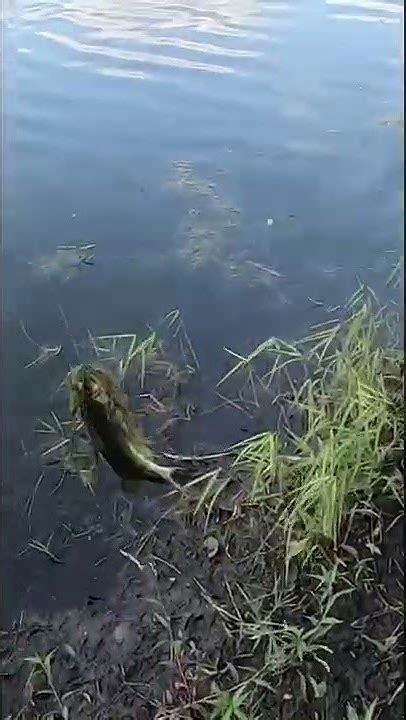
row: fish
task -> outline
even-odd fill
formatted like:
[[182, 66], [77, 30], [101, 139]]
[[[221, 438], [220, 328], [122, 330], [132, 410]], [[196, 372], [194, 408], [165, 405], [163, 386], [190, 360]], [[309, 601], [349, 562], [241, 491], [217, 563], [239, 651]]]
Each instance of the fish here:
[[145, 479], [154, 482], [176, 484], [175, 478], [178, 468], [165, 466], [155, 462], [153, 451], [138, 422], [135, 414], [130, 408], [128, 398], [117, 382], [113, 374], [105, 369], [95, 367], [89, 364], [81, 364], [69, 372], [67, 380], [70, 413], [74, 418], [79, 416], [87, 431], [96, 453], [100, 454], [120, 478], [125, 482]]

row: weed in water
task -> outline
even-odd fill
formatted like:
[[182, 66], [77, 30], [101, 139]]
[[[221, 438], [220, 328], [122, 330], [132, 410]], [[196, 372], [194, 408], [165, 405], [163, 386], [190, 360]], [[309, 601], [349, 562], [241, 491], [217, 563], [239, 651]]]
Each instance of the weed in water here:
[[77, 476], [88, 490], [93, 493], [97, 479], [97, 457], [88, 438], [83, 435], [83, 422], [63, 421], [52, 411], [50, 421], [40, 420], [37, 431], [47, 441], [41, 455], [47, 464], [58, 465], [62, 468], [60, 481], [54, 489], [53, 494], [57, 491], [67, 475]]
[[177, 339], [181, 355], [185, 363], [190, 365], [194, 369], [198, 370], [200, 366], [197, 356], [189, 336], [186, 330], [185, 324], [182, 317], [179, 309], [175, 309], [167, 314], [164, 319], [168, 324], [168, 328], [172, 330], [174, 339]]
[[32, 492], [26, 503], [25, 508], [28, 518], [30, 518], [32, 511], [35, 497], [44, 477], [44, 473], [42, 472], [37, 479], [34, 485], [34, 487]]
[[50, 545], [52, 541], [53, 537], [53, 533], [52, 532], [45, 544], [37, 539], [31, 539], [27, 545], [27, 549], [32, 549], [44, 554], [48, 557], [54, 562], [60, 564], [63, 562], [60, 558], [55, 555], [50, 549]]
[[[46, 655], [37, 654], [31, 657], [26, 657], [25, 661], [31, 665], [31, 669], [26, 684], [26, 692], [31, 700], [34, 693], [41, 694], [52, 694], [57, 704], [59, 710], [63, 719], [68, 718], [68, 708], [64, 706], [58, 693], [55, 686], [52, 673], [52, 660], [58, 648], [55, 648]], [[34, 690], [39, 685], [43, 685], [45, 681], [45, 689]]]
[[28, 263], [33, 266], [34, 273], [51, 278], [51, 277], [60, 278], [63, 282], [71, 279], [79, 272], [89, 266], [93, 265], [95, 245], [94, 243], [79, 245], [59, 245], [54, 253], [40, 258], [36, 261]]
[[276, 355], [270, 378], [286, 367], [287, 357], [296, 363], [302, 357], [308, 377], [297, 390], [293, 385], [291, 405], [302, 415], [305, 428], [300, 436], [289, 431], [289, 451], [281, 456], [278, 452], [278, 442], [270, 433], [248, 439], [238, 459], [247, 464], [253, 477], [255, 491], [284, 468], [284, 475], [289, 477], [290, 503], [285, 516], [287, 532], [307, 539], [310, 548], [314, 539], [325, 538], [336, 546], [343, 517], [358, 501], [369, 501], [385, 478], [385, 489], [401, 496], [394, 469], [385, 477], [385, 464], [402, 445], [403, 429], [403, 408], [393, 403], [393, 390], [395, 382], [401, 394], [401, 354], [395, 351], [389, 353], [380, 344], [390, 328], [384, 315], [373, 311], [371, 303], [361, 302], [359, 293], [351, 302], [352, 316], [341, 324], [334, 323], [306, 338], [291, 349], [285, 346], [281, 355], [281, 344], [273, 339], [262, 344], [247, 358], [240, 358], [236, 366], [223, 378], [222, 382], [263, 353]]
[[37, 365], [42, 365], [46, 363], [50, 358], [54, 357], [59, 356], [62, 351], [62, 345], [53, 346], [49, 346], [41, 345], [31, 338], [26, 329], [22, 321], [20, 324], [24, 335], [29, 341], [32, 345], [36, 347], [38, 353], [36, 357], [30, 362], [25, 365], [25, 369], [31, 368]]
[[135, 374], [141, 387], [144, 388], [146, 371], [157, 358], [160, 346], [154, 331], [150, 335], [143, 339], [139, 339], [137, 335], [131, 333], [123, 334], [105, 335], [94, 337], [89, 333], [89, 338], [94, 351], [99, 362], [114, 364], [120, 381], [122, 383], [129, 373]]

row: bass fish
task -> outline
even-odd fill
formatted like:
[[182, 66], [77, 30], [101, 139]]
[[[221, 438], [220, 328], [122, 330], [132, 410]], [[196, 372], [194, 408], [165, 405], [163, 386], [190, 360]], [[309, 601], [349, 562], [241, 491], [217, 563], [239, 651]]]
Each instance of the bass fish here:
[[79, 415], [87, 430], [95, 450], [102, 455], [113, 470], [123, 481], [148, 480], [162, 483], [173, 482], [177, 468], [164, 466], [154, 462], [153, 453], [129, 405], [127, 396], [118, 385], [113, 375], [105, 370], [85, 364], [72, 369], [68, 376], [69, 408], [73, 417]]

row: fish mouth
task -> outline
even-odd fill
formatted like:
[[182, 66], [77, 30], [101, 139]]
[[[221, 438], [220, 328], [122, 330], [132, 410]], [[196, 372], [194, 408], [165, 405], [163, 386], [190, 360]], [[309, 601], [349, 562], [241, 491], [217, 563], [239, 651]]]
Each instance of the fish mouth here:
[[82, 412], [87, 401], [95, 401], [103, 405], [106, 403], [106, 391], [96, 369], [91, 364], [81, 364], [71, 369], [67, 377], [67, 381], [69, 400], [69, 410], [74, 417], [78, 412]]

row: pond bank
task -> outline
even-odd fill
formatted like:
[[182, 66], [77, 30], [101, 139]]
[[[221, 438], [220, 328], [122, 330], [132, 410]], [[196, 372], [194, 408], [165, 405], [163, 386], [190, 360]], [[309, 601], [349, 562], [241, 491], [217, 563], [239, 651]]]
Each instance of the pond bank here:
[[[229, 379], [247, 373], [252, 382], [271, 378], [274, 386], [280, 382], [287, 425], [292, 411], [302, 432], [263, 433], [241, 445], [231, 464], [226, 460], [169, 497], [161, 518], [152, 528], [136, 530], [120, 550], [124, 564], [108, 599], [95, 598], [84, 608], [47, 618], [24, 616], [16, 627], [2, 634], [3, 718], [101, 718], [258, 720], [262, 718], [347, 720], [403, 717], [402, 667], [403, 621], [403, 357], [388, 341], [386, 318], [357, 297], [350, 307], [349, 318], [336, 329], [320, 329], [304, 344], [265, 343], [255, 355], [228, 374]], [[270, 366], [259, 374], [255, 364], [260, 355]], [[285, 360], [293, 360], [287, 376]], [[301, 376], [298, 367], [312, 371]]]

